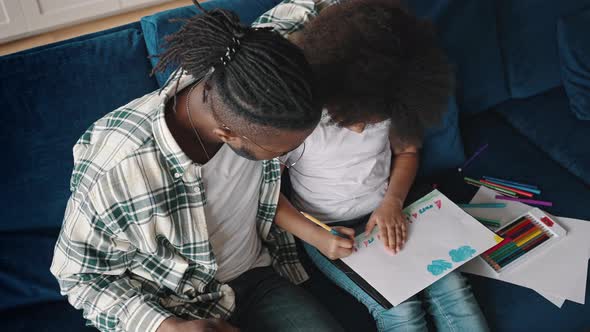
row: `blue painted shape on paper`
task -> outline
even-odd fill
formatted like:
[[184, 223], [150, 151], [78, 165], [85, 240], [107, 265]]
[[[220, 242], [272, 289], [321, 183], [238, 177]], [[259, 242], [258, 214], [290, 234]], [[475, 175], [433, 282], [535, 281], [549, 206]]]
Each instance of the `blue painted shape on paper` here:
[[440, 259], [438, 260], [433, 260], [432, 263], [427, 266], [427, 270], [432, 274], [435, 276], [437, 276], [441, 274], [446, 270], [451, 268], [452, 264], [449, 262], [445, 260]]
[[457, 249], [454, 249], [449, 252], [449, 254], [453, 262], [461, 262], [466, 260], [472, 257], [476, 252], [476, 250], [471, 247], [467, 245], [461, 247]]

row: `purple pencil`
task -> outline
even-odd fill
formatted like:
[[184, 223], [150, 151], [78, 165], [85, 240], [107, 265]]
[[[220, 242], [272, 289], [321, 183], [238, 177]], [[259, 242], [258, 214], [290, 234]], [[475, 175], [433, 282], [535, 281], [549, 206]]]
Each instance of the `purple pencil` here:
[[468, 166], [473, 160], [487, 148], [489, 144], [488, 145], [487, 143], [482, 146], [466, 161], [464, 163], [458, 170], [460, 172], [462, 172], [464, 168]]
[[496, 195], [495, 197], [496, 199], [512, 201], [516, 201], [529, 204], [543, 206], [553, 206], [553, 202], [544, 201], [529, 199], [517, 198], [509, 197], [501, 195]]

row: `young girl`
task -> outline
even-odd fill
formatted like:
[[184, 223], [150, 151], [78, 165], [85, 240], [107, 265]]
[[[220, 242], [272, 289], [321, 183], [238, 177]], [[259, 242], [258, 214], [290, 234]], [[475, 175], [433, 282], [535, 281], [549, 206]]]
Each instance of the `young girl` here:
[[[277, 224], [305, 241], [304, 247], [316, 266], [334, 282], [354, 296], [370, 310], [380, 331], [426, 331], [425, 313], [431, 314], [438, 331], [486, 331], [487, 324], [465, 278], [458, 272], [451, 273], [407, 301], [389, 310], [384, 309], [328, 260], [346, 257], [352, 253], [354, 229], [359, 227], [368, 233], [378, 225], [381, 242], [393, 255], [402, 249], [407, 236], [406, 225], [402, 212], [403, 205], [417, 172], [420, 146], [425, 128], [436, 124], [444, 113], [453, 85], [451, 69], [442, 51], [437, 47], [431, 26], [407, 14], [395, 2], [383, 0], [361, 0], [345, 2], [322, 8], [306, 8], [297, 1], [287, 0], [258, 20], [292, 34], [288, 37], [301, 47], [314, 70], [325, 108], [320, 124], [300, 148], [284, 157], [283, 164], [288, 167], [293, 190], [292, 205], [285, 197], [281, 197], [276, 217]], [[347, 239], [334, 236], [305, 219], [298, 211], [304, 211], [335, 227], [338, 231], [351, 237]], [[321, 9], [319, 15], [298, 32], [291, 33], [316, 11]], [[323, 0], [322, 7], [331, 1]]]

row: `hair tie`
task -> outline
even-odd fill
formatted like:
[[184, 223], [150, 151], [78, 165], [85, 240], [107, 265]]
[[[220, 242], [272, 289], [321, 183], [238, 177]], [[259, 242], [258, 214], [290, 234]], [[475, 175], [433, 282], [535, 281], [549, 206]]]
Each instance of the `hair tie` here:
[[232, 43], [230, 46], [226, 47], [226, 52], [221, 58], [220, 56], [220, 60], [224, 67], [232, 60], [232, 58], [238, 50], [241, 44], [239, 38], [233, 37], [232, 38]]

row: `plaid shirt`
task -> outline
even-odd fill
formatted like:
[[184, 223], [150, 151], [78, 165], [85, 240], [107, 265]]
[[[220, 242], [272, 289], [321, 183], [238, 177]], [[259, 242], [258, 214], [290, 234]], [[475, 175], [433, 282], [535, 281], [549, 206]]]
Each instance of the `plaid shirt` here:
[[286, 36], [301, 29], [306, 23], [318, 15], [320, 11], [329, 6], [343, 2], [344, 0], [284, 0], [276, 6], [265, 13], [253, 22], [252, 26], [257, 27], [271, 27], [282, 35]]
[[[148, 332], [155, 331], [163, 320], [172, 315], [190, 319], [213, 317], [228, 318], [235, 306], [234, 292], [230, 287], [215, 280], [217, 265], [208, 240], [204, 208], [207, 201], [199, 169], [180, 149], [166, 125], [165, 116], [165, 103], [174, 93], [175, 83], [161, 93], [154, 92], [131, 102], [99, 119], [83, 134], [74, 147], [74, 169], [71, 179], [71, 196], [68, 202], [63, 225], [55, 250], [51, 271], [57, 278], [62, 292], [74, 307], [82, 310], [88, 323], [103, 331], [131, 331]], [[260, 162], [260, 170], [263, 174], [260, 190], [257, 219], [259, 234], [270, 250], [275, 270], [295, 283], [303, 282], [308, 277], [298, 261], [293, 236], [273, 226], [280, 185], [280, 168], [277, 159]], [[195, 81], [191, 76], [186, 75], [181, 78], [179, 90]]]

